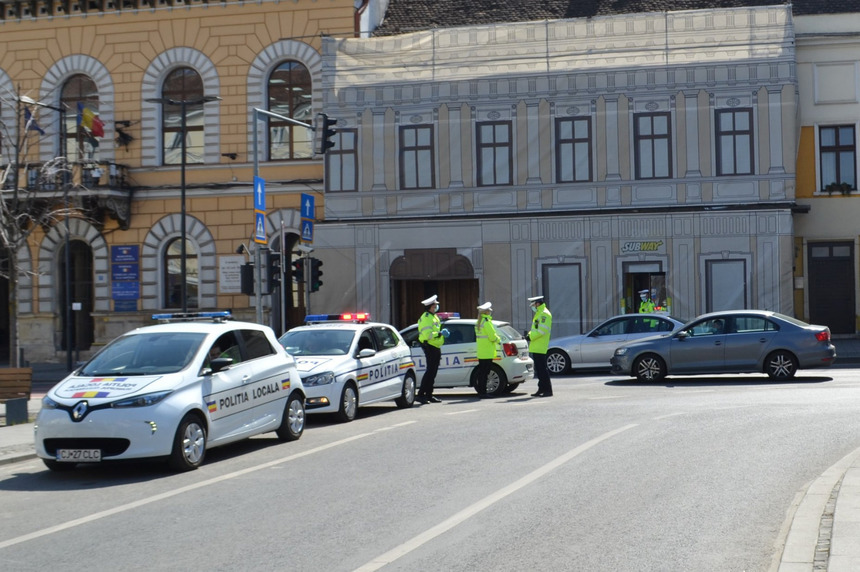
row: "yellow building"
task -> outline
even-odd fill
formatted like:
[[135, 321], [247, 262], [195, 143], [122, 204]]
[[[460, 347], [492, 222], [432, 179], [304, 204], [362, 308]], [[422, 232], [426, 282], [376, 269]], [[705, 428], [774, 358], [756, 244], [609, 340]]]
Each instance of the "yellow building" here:
[[[239, 269], [260, 234], [255, 217], [253, 188], [255, 139], [259, 174], [265, 181], [264, 244], [280, 249], [280, 228], [284, 229], [291, 252], [301, 230], [301, 193], [314, 195], [316, 211], [322, 213], [322, 160], [312, 152], [312, 131], [254, 111], [254, 107], [309, 123], [320, 110], [321, 36], [353, 37], [358, 17], [352, 0], [311, 0], [209, 3], [198, 0], [86, 0], [3, 3], [0, 19], [0, 109], [5, 197], [16, 190], [27, 205], [58, 209], [67, 197], [76, 213], [67, 221], [61, 216], [37, 228], [14, 256], [18, 264], [17, 321], [2, 303], [0, 344], [5, 354], [16, 321], [22, 355], [29, 361], [60, 360], [74, 351], [81, 358], [129, 328], [150, 323], [153, 312], [205, 309], [232, 309], [237, 317], [253, 319], [263, 310], [266, 322], [282, 314], [288, 321], [301, 310], [302, 296], [292, 284], [283, 310], [266, 295], [262, 310], [255, 297], [240, 293]], [[185, 295], [182, 300], [182, 201], [185, 197]], [[0, 299], [11, 300], [9, 281], [0, 279]], [[65, 156], [69, 169], [53, 160]]]

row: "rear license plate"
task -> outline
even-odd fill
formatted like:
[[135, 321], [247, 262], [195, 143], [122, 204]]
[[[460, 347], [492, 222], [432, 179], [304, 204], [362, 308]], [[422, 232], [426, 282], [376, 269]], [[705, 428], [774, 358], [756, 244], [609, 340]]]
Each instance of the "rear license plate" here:
[[56, 455], [56, 461], [61, 462], [83, 463], [92, 462], [101, 462], [101, 449], [58, 449]]

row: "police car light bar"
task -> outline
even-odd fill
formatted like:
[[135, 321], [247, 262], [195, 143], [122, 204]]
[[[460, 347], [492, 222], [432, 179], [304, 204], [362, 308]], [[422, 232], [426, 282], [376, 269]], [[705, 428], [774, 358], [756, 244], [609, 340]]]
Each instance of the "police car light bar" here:
[[152, 317], [153, 320], [159, 320], [163, 322], [168, 322], [210, 320], [217, 322], [224, 321], [232, 318], [231, 311], [214, 311], [212, 312], [173, 313], [153, 314]]
[[461, 318], [459, 312], [437, 312], [437, 316], [440, 320], [455, 319]]
[[307, 315], [305, 318], [305, 323], [339, 322], [349, 321], [354, 322], [363, 323], [370, 319], [370, 314], [366, 312], [356, 312], [358, 313], [326, 314]]

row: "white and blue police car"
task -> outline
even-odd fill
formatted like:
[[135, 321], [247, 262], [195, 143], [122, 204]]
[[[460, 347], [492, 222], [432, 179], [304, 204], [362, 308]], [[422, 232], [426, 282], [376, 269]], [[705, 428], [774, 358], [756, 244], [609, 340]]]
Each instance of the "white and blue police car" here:
[[291, 329], [279, 338], [280, 343], [295, 359], [306, 393], [305, 405], [308, 413], [334, 413], [343, 421], [353, 421], [360, 406], [393, 400], [399, 409], [411, 407], [415, 401], [416, 373], [410, 350], [396, 330], [391, 325], [370, 321], [368, 313], [313, 314], [306, 317], [305, 324]]
[[152, 315], [160, 324], [135, 329], [112, 341], [82, 366], [52, 388], [45, 396], [35, 424], [35, 452], [52, 471], [68, 470], [80, 463], [164, 457], [175, 470], [194, 470], [203, 462], [207, 449], [273, 431], [282, 442], [300, 439], [305, 426], [304, 391], [294, 359], [285, 352], [268, 326], [232, 320], [229, 312], [202, 312], [198, 313]]

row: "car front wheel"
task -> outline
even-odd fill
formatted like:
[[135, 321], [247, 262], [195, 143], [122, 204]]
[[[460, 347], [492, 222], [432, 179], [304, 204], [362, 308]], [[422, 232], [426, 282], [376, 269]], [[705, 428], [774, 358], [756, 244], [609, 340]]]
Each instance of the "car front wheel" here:
[[199, 417], [192, 413], [188, 413], [180, 423], [175, 436], [172, 452], [169, 461], [171, 468], [178, 471], [187, 471], [196, 469], [202, 464], [206, 450], [206, 431]]
[[486, 384], [481, 388], [482, 383], [475, 379], [476, 389], [479, 394], [486, 394], [498, 396], [503, 395], [507, 388], [507, 378], [503, 369], [495, 364], [491, 364], [487, 377]]
[[416, 381], [412, 374], [407, 374], [404, 379], [401, 396], [396, 399], [395, 403], [398, 408], [409, 408], [414, 404], [415, 398]]
[[797, 361], [793, 354], [787, 351], [782, 350], [778, 350], [769, 355], [766, 360], [765, 365], [767, 375], [772, 379], [779, 381], [787, 380], [793, 378], [797, 370]]
[[338, 411], [338, 416], [341, 421], [345, 422], [349, 422], [355, 419], [358, 406], [358, 397], [356, 387], [351, 383], [347, 383], [343, 390], [340, 402], [340, 407]]
[[570, 359], [566, 353], [559, 349], [550, 349], [546, 356], [548, 369], [551, 374], [560, 375], [568, 374], [571, 364]]
[[639, 382], [660, 382], [666, 375], [666, 367], [664, 361], [659, 356], [652, 354], [646, 354], [636, 359], [633, 369], [633, 372]]
[[281, 425], [276, 431], [278, 438], [282, 441], [294, 441], [299, 439], [303, 433], [305, 422], [305, 416], [304, 401], [302, 397], [298, 392], [294, 392], [288, 399], [285, 407]]

